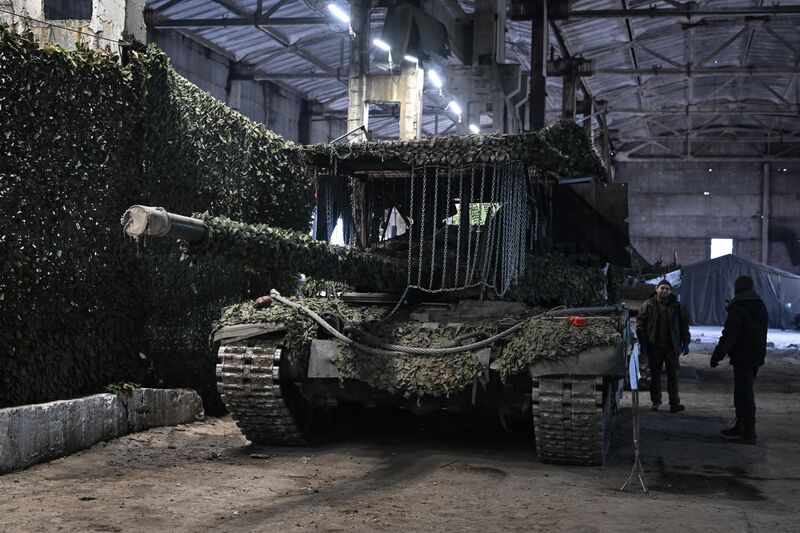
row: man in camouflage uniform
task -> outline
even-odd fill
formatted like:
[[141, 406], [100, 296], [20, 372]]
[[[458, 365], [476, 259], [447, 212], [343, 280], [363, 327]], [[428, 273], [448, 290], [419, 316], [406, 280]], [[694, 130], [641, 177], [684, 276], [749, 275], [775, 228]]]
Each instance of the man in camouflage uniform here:
[[650, 394], [653, 410], [659, 410], [661, 403], [661, 380], [662, 368], [666, 366], [670, 412], [676, 413], [685, 409], [679, 400], [678, 384], [679, 356], [688, 354], [690, 338], [688, 314], [673, 294], [671, 284], [665, 279], [658, 283], [655, 293], [642, 305], [637, 318], [637, 336], [642, 350], [647, 355], [651, 374]]

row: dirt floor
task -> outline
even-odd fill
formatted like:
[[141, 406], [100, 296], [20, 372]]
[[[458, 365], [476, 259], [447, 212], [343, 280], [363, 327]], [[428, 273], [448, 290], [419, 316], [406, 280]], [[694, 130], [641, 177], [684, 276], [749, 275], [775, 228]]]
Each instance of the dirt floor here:
[[732, 370], [726, 363], [715, 370], [708, 368], [708, 348], [696, 350], [684, 360], [681, 387], [685, 413], [651, 412], [645, 395], [641, 415], [643, 460], [650, 491], [646, 495], [637, 484], [620, 491], [633, 463], [630, 392], [625, 395], [606, 467], [565, 467], [539, 463], [534, 454], [531, 435], [522, 427], [508, 435], [496, 419], [442, 416], [419, 418], [397, 412], [375, 411], [341, 416], [339, 427], [325, 444], [304, 448], [255, 447], [247, 444], [228, 417], [184, 426], [161, 428], [104, 443], [70, 457], [0, 477], [0, 531], [506, 531], [799, 531], [800, 527], [800, 357], [796, 348], [772, 352], [756, 383], [759, 420], [759, 443], [753, 446], [724, 443], [717, 434], [732, 418]]

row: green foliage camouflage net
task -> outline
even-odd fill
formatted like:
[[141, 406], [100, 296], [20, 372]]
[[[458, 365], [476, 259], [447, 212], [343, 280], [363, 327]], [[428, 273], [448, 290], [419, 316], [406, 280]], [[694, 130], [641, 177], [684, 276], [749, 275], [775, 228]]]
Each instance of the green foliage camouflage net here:
[[142, 157], [143, 75], [139, 64], [122, 67], [115, 56], [81, 51], [67, 52], [56, 47], [39, 48], [34, 42], [0, 29], [0, 272], [0, 407], [61, 398], [87, 391], [100, 392], [107, 383], [129, 378], [138, 368], [140, 325], [130, 318], [140, 313], [142, 294], [134, 248], [124, 242], [118, 230], [118, 213], [142, 193], [141, 165]]
[[[313, 183], [283, 153], [289, 142], [242, 116], [175, 73], [164, 54], [152, 49], [143, 60], [147, 70], [145, 128], [146, 152], [144, 170], [145, 194], [139, 203], [161, 206], [172, 212], [186, 214], [208, 210], [225, 214], [246, 223], [265, 223], [295, 230], [308, 230], [314, 195]], [[147, 327], [150, 342], [148, 356], [156, 362], [160, 374], [171, 383], [200, 389], [206, 408], [212, 412], [222, 409], [216, 389], [214, 370], [216, 355], [207, 340], [212, 324], [224, 306], [261, 295], [274, 288], [290, 294], [296, 283], [296, 274], [271, 268], [256, 272], [239, 258], [208, 254], [181, 263], [181, 248], [174, 242], [149, 239], [142, 248], [141, 259], [149, 295]]]
[[590, 318], [586, 327], [574, 327], [567, 318], [550, 319], [546, 318], [529, 320], [525, 327], [508, 343], [499, 361], [500, 376], [504, 381], [525, 369], [528, 365], [541, 360], [554, 360], [579, 353], [597, 347], [618, 345], [622, 340], [622, 335], [619, 329], [619, 318]]
[[528, 256], [525, 272], [507, 296], [511, 300], [551, 307], [558, 305], [575, 306], [603, 305], [606, 301], [607, 279], [599, 268], [589, 268], [577, 266], [558, 253]]
[[[437, 397], [452, 395], [471, 384], [481, 371], [481, 365], [473, 353], [466, 353], [442, 357], [417, 357], [409, 355], [386, 356], [360, 353], [337, 341], [338, 353], [336, 364], [341, 377], [361, 380], [378, 389], [401, 394], [407, 397], [429, 395]], [[399, 313], [389, 322], [382, 320], [390, 307], [377, 305], [355, 305], [329, 298], [292, 299], [316, 312], [341, 331], [352, 328], [366, 332], [388, 343], [419, 347], [435, 347], [444, 345], [459, 336], [476, 331], [495, 331], [497, 327], [494, 321], [475, 321], [459, 328], [442, 328], [426, 329], [418, 323], [410, 322], [405, 314]], [[246, 302], [226, 308], [221, 318], [215, 323], [214, 330], [224, 326], [255, 323], [279, 323], [284, 325], [286, 331], [283, 339], [284, 351], [289, 357], [308, 359], [311, 340], [321, 337], [318, 324], [301, 311], [286, 307], [276, 302], [266, 309], [256, 309], [252, 303]]]
[[123, 66], [116, 55], [38, 46], [30, 36], [20, 36], [3, 29], [0, 38], [0, 312], [0, 407], [51, 400], [102, 390], [110, 382], [134, 379], [148, 384], [198, 387], [210, 411], [219, 406], [214, 377], [214, 355], [207, 340], [212, 321], [224, 306], [273, 288], [288, 291], [296, 282], [287, 274], [249, 272], [242, 261], [206, 256], [181, 264], [179, 248], [173, 243], [148, 240], [137, 248], [124, 238], [118, 224], [121, 213], [133, 203], [160, 205], [181, 214], [211, 209], [247, 222], [265, 222], [297, 230], [307, 229], [313, 201], [313, 185], [282, 152], [290, 143], [234, 112], [175, 73], [163, 53], [152, 47]]
[[208, 236], [202, 243], [194, 245], [183, 244], [183, 250], [193, 257], [225, 257], [243, 262], [247, 271], [260, 272], [301, 272], [311, 276], [343, 282], [365, 290], [396, 292], [402, 292], [406, 285], [405, 264], [354, 247], [330, 246], [323, 241], [317, 241], [304, 233], [276, 228], [261, 224], [251, 225], [220, 216], [215, 217], [205, 213], [193, 215], [204, 222], [208, 228]]
[[[445, 397], [459, 392], [472, 385], [476, 378], [483, 380], [483, 367], [473, 352], [444, 356], [380, 355], [360, 352], [336, 340], [338, 348], [336, 364], [341, 379], [358, 379], [377, 389], [410, 397], [430, 396]], [[497, 342], [492, 349], [494, 354], [501, 354], [498, 360], [501, 379], [506, 383], [514, 376], [525, 372], [528, 366], [538, 361], [558, 359], [598, 347], [617, 346], [622, 340], [618, 317], [591, 318], [585, 327], [573, 327], [567, 318], [528, 318], [532, 312], [528, 311], [515, 318], [528, 321], [525, 327], [510, 338]], [[316, 312], [340, 331], [351, 329], [363, 331], [385, 343], [420, 348], [442, 347], [465, 335], [480, 332], [487, 337], [503, 331], [497, 319], [473, 318], [461, 325], [429, 324], [409, 320], [408, 315], [398, 314], [389, 321], [383, 319], [388, 307], [375, 305], [354, 305], [328, 298], [289, 298]], [[308, 361], [312, 339], [328, 338], [315, 321], [303, 312], [274, 302], [269, 308], [257, 309], [250, 301], [226, 308], [221, 318], [215, 322], [214, 332], [225, 326], [260, 323], [282, 324], [286, 330], [282, 341], [285, 356]]]
[[327, 166], [337, 159], [341, 160], [358, 159], [384, 163], [396, 161], [411, 166], [435, 165], [454, 166], [475, 163], [499, 163], [513, 161], [525, 161], [533, 164], [540, 169], [563, 176], [605, 176], [605, 171], [588, 138], [582, 128], [573, 121], [561, 120], [537, 132], [510, 136], [495, 134], [432, 137], [420, 140], [394, 140], [345, 144], [322, 144], [295, 146], [290, 149], [298, 158], [320, 166]]

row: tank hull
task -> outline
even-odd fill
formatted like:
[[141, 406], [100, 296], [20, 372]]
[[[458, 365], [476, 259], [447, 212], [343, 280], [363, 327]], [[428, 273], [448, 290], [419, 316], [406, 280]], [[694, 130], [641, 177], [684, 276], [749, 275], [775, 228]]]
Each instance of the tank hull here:
[[[498, 363], [506, 346], [500, 345], [485, 349], [478, 356], [481, 369], [458, 389], [446, 394], [414, 394], [381, 386], [382, 382], [345, 375], [337, 364], [342, 348], [330, 339], [313, 338], [308, 354], [288, 354], [284, 324], [270, 323], [224, 328], [216, 333], [222, 344], [219, 350], [218, 383], [223, 400], [247, 438], [258, 444], [303, 445], [312, 437], [312, 412], [316, 415], [345, 404], [357, 404], [369, 407], [396, 406], [422, 415], [437, 411], [497, 415], [504, 426], [507, 419], [532, 420], [538, 458], [546, 462], [582, 465], [603, 465], [610, 440], [626, 367], [626, 346], [623, 334], [615, 345], [593, 348], [558, 359], [540, 361], [507, 379], [502, 379]], [[510, 302], [476, 302], [464, 302], [448, 307], [440, 303], [420, 306], [410, 314], [412, 321], [431, 329], [461, 327], [473, 320], [508, 317]], [[624, 327], [627, 323], [627, 313], [610, 318]], [[409, 328], [408, 321], [397, 327]]]

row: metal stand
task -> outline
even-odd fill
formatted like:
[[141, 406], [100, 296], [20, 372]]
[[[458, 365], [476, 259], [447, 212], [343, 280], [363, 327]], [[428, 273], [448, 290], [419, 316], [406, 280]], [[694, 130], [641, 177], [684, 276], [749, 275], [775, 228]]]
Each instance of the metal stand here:
[[620, 489], [622, 492], [635, 477], [637, 477], [645, 493], [647, 493], [647, 488], [643, 468], [640, 461], [639, 432], [639, 393], [638, 389], [632, 389], [633, 433], [633, 438], [635, 454], [635, 462], [630, 474], [625, 482]]

